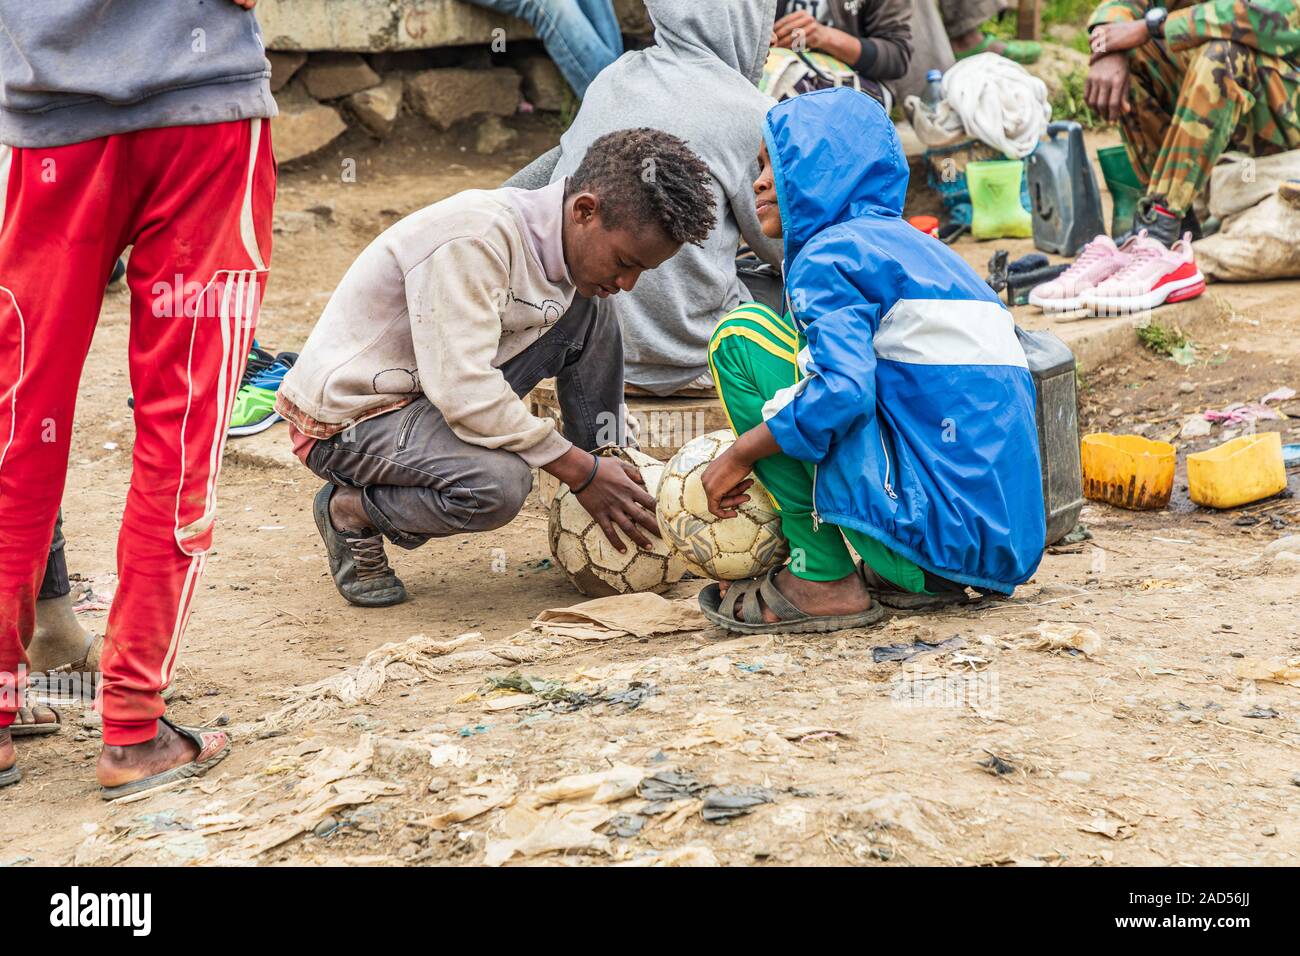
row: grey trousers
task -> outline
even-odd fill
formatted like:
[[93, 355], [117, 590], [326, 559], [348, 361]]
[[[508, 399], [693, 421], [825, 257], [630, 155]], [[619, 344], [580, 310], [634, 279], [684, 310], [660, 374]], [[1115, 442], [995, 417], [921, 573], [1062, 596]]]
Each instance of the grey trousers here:
[[[423, 395], [406, 406], [365, 421], [312, 447], [306, 463], [312, 472], [335, 485], [362, 489], [365, 510], [376, 529], [397, 546], [413, 550], [431, 538], [492, 530], [506, 525], [519, 513], [532, 486], [532, 468], [513, 452], [470, 444], [457, 437], [440, 412]], [[537, 341], [500, 367], [507, 383], [522, 399], [544, 378], [555, 377], [566, 438], [587, 451], [622, 437], [623, 361], [621, 334], [616, 321], [600, 315], [593, 302], [579, 297], [565, 315]]]

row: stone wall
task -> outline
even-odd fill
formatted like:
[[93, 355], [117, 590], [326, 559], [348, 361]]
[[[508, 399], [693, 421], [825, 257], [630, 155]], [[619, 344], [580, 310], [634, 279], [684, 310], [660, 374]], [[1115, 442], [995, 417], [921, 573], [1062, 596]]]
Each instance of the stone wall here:
[[[342, 51], [367, 53], [473, 45], [491, 43], [494, 30], [504, 30], [506, 40], [532, 38], [534, 34], [528, 24], [520, 20], [495, 14], [460, 0], [261, 0], [256, 8], [268, 49], [280, 51]], [[626, 33], [645, 36], [652, 32], [642, 0], [614, 0]]]
[[[509, 144], [516, 134], [503, 121], [521, 110], [561, 111], [575, 102], [568, 86], [523, 21], [490, 13], [460, 0], [261, 0], [257, 7], [272, 67], [272, 88], [281, 112], [272, 124], [276, 153], [281, 164], [307, 158], [328, 146], [352, 126], [379, 140], [389, 135], [404, 113], [440, 132], [462, 123], [475, 125], [478, 149], [486, 154]], [[649, 35], [652, 31], [642, 0], [614, 0], [627, 35]]]

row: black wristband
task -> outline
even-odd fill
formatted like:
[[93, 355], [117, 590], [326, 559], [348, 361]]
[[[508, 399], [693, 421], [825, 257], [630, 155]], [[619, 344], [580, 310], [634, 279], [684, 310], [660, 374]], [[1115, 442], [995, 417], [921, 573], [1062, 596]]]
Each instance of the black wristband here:
[[591, 472], [585, 481], [580, 486], [571, 489], [574, 495], [579, 494], [587, 488], [594, 480], [597, 474], [599, 468], [600, 460], [599, 456], [593, 455], [593, 467]]

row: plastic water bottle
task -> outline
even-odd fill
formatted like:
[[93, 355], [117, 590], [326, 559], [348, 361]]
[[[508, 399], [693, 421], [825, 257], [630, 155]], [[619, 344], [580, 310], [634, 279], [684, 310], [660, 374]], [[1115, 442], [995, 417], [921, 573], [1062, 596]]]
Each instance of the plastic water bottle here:
[[921, 98], [924, 105], [932, 115], [944, 98], [942, 87], [942, 70], [932, 69], [926, 73], [926, 86]]

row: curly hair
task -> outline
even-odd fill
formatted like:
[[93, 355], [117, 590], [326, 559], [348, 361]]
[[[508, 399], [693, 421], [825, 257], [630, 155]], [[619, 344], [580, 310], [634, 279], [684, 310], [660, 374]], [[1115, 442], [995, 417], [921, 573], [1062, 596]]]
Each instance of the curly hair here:
[[682, 139], [657, 129], [643, 127], [618, 131], [602, 136], [593, 143], [567, 185], [566, 198], [579, 191], [591, 191], [600, 199], [602, 223], [608, 228], [655, 223], [675, 244], [701, 245], [717, 223], [709, 168]]

